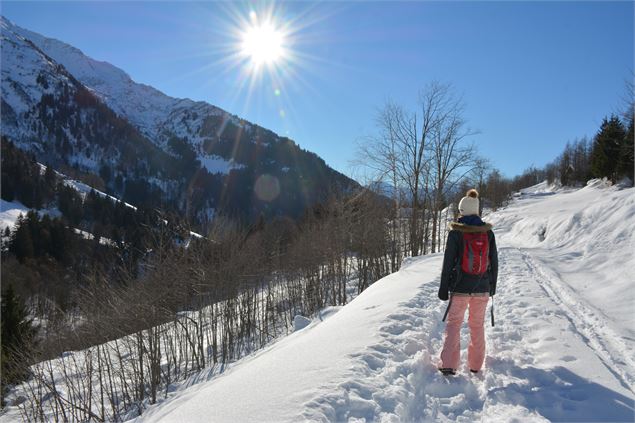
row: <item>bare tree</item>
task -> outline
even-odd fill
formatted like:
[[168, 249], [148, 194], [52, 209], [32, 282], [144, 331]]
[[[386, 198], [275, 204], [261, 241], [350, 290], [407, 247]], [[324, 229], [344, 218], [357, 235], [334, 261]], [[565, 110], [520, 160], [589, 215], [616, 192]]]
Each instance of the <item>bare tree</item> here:
[[510, 192], [508, 181], [503, 177], [497, 169], [493, 169], [488, 175], [486, 183], [486, 195], [490, 200], [492, 204], [492, 208], [495, 210], [503, 205], [507, 199]]
[[[404, 159], [403, 148], [411, 139], [404, 111], [398, 104], [388, 100], [383, 107], [377, 111], [375, 120], [379, 135], [368, 137], [362, 142], [358, 144], [358, 151], [357, 158], [351, 164], [369, 169], [372, 175], [369, 185], [374, 187], [380, 194], [388, 196], [392, 199], [394, 215], [391, 221], [391, 241], [392, 245], [391, 258], [391, 266], [395, 272], [398, 268], [402, 252], [400, 246], [400, 234], [402, 199], [402, 190], [404, 186], [404, 166], [399, 162]], [[383, 185], [390, 186], [387, 193]]]
[[416, 113], [409, 114], [401, 106], [388, 101], [378, 113], [376, 121], [380, 134], [367, 140], [359, 146], [357, 163], [362, 165], [375, 172], [377, 181], [390, 181], [395, 211], [395, 219], [399, 219], [401, 207], [400, 194], [402, 188], [406, 193], [411, 207], [409, 229], [409, 248], [411, 255], [418, 255], [421, 246], [420, 237], [417, 231], [419, 227], [418, 222], [422, 193], [422, 188], [427, 189], [426, 185], [422, 184], [423, 176], [428, 170], [425, 153], [426, 144], [433, 124], [430, 116], [425, 114], [426, 107], [420, 119], [422, 128], [418, 129], [418, 117]]
[[455, 187], [459, 180], [466, 176], [473, 168], [476, 157], [474, 146], [465, 144], [466, 138], [476, 133], [467, 127], [463, 116], [465, 107], [461, 98], [456, 96], [451, 85], [433, 81], [422, 94], [422, 103], [434, 112], [434, 125], [431, 132], [430, 148], [433, 167], [432, 173], [434, 182], [432, 220], [431, 252], [436, 252], [439, 247], [439, 232], [440, 215], [445, 203], [445, 195]]
[[[481, 196], [485, 192], [486, 180], [489, 171], [491, 171], [493, 167], [491, 163], [487, 158], [481, 157], [476, 157], [473, 162], [472, 171], [469, 178], [469, 182], [472, 187], [476, 187]], [[480, 208], [479, 213], [482, 214], [482, 209], [484, 205], [484, 201], [480, 201], [479, 204]], [[463, 187], [459, 191], [461, 194], [467, 191], [470, 187]]]
[[445, 194], [470, 170], [470, 163], [474, 158], [474, 148], [464, 144], [465, 138], [475, 133], [465, 126], [464, 105], [461, 99], [455, 95], [451, 85], [433, 81], [419, 92], [419, 112], [409, 113], [395, 103], [387, 102], [377, 115], [378, 135], [368, 139], [360, 145], [357, 163], [365, 166], [377, 175], [378, 180], [388, 179], [392, 187], [393, 199], [398, 217], [401, 204], [397, 196], [402, 189], [407, 193], [410, 210], [408, 230], [408, 249], [412, 256], [427, 252], [429, 227], [432, 226], [431, 251], [437, 251], [438, 227]]

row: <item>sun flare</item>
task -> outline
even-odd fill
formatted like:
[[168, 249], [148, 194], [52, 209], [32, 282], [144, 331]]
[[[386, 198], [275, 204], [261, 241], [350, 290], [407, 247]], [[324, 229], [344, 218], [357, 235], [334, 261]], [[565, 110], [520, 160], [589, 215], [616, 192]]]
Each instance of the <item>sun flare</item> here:
[[280, 60], [284, 55], [284, 36], [282, 32], [274, 27], [272, 23], [263, 23], [250, 26], [244, 32], [242, 38], [242, 54], [251, 60], [255, 66], [259, 66], [265, 64], [273, 64]]
[[254, 6], [236, 2], [221, 2], [223, 12], [209, 17], [209, 46], [202, 55], [210, 54], [218, 60], [203, 67], [200, 71], [221, 68], [220, 73], [214, 72], [210, 79], [210, 84], [220, 81], [228, 86], [228, 91], [231, 95], [230, 103], [241, 102], [245, 112], [252, 111], [256, 104], [260, 107], [270, 107], [283, 122], [291, 122], [294, 115], [292, 97], [308, 90], [314, 95], [319, 95], [307, 81], [306, 76], [317, 72], [316, 68], [327, 62], [308, 52], [321, 41], [313, 26], [327, 17], [317, 13], [311, 8], [289, 11], [285, 2], [264, 2]]

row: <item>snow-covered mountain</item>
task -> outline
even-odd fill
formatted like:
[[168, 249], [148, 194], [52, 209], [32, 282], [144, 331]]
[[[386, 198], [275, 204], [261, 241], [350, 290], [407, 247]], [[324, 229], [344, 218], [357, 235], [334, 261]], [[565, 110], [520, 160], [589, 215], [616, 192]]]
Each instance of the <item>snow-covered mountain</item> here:
[[[174, 177], [174, 170], [169, 166], [173, 159], [168, 153], [157, 147], [124, 118], [120, 117], [104, 104], [85, 86], [69, 73], [65, 67], [54, 60], [21, 33], [16, 26], [1, 17], [0, 24], [2, 47], [1, 68], [2, 108], [1, 112], [2, 136], [14, 141], [20, 148], [32, 152], [40, 161], [66, 173], [73, 169], [82, 173], [101, 174], [111, 191], [123, 194], [132, 187], [132, 182], [150, 178], [168, 180]], [[157, 189], [148, 191], [155, 193]]]
[[242, 119], [208, 103], [170, 97], [152, 87], [135, 82], [122, 70], [108, 63], [92, 59], [73, 46], [21, 28], [0, 16], [2, 43], [2, 133], [21, 147], [34, 152], [39, 160], [59, 167], [63, 165], [101, 176], [108, 191], [122, 195], [129, 202], [146, 203], [132, 197], [149, 193], [147, 201], [164, 195], [190, 217], [208, 216], [219, 209], [229, 213], [240, 212], [251, 218], [261, 213], [270, 214], [296, 215], [332, 190], [353, 188], [356, 183], [328, 166], [315, 154], [302, 150], [292, 141]]
[[[11, 24], [3, 18], [3, 25], [11, 25], [11, 30], [29, 40], [56, 62], [64, 66], [64, 68], [95, 94], [107, 105], [120, 116], [124, 117], [136, 127], [148, 138], [164, 146], [171, 133], [181, 137], [187, 137], [199, 147], [203, 139], [200, 134], [204, 118], [213, 116], [231, 120], [236, 123], [241, 120], [216, 107], [204, 102], [195, 102], [189, 99], [179, 99], [170, 97], [150, 86], [135, 82], [122, 70], [106, 62], [95, 60], [85, 55], [78, 49], [58, 40], [49, 38]], [[249, 125], [243, 125], [247, 130], [251, 129]], [[213, 172], [217, 169], [207, 169]]]
[[62, 64], [69, 72], [83, 84], [88, 87], [113, 110], [119, 115], [124, 116], [147, 136], [156, 136], [159, 127], [167, 118], [170, 112], [181, 102], [186, 107], [192, 106], [193, 101], [172, 98], [149, 86], [136, 83], [122, 70], [106, 62], [98, 61], [84, 55], [79, 49], [57, 40], [45, 37], [12, 24], [4, 18], [1, 25], [8, 27], [14, 34], [20, 35], [29, 40], [41, 50], [58, 63]]
[[[442, 253], [405, 260], [401, 270], [378, 281], [345, 306], [327, 310], [307, 326], [220, 371], [218, 367], [192, 375], [188, 380], [173, 385], [167, 397], [144, 411], [135, 422], [368, 421], [402, 422], [499, 421], [589, 421], [632, 422], [635, 415], [635, 330], [632, 319], [635, 296], [632, 289], [635, 258], [631, 251], [635, 241], [635, 199], [633, 188], [623, 189], [595, 180], [583, 189], [554, 189], [543, 183], [522, 192], [505, 208], [484, 217], [494, 224], [499, 253], [499, 280], [495, 303], [496, 326], [487, 326], [487, 354], [484, 372], [475, 376], [463, 367], [455, 377], [444, 377], [436, 370], [445, 327], [441, 320], [446, 304], [437, 299]], [[17, 408], [12, 406], [0, 421], [8, 421], [17, 415]], [[462, 357], [466, 355], [467, 330], [464, 326]]]
[[[195, 137], [200, 131], [204, 118], [212, 116], [239, 122], [238, 118], [208, 103], [170, 97], [150, 86], [134, 82], [124, 71], [106, 62], [95, 60], [83, 54], [79, 49], [58, 40], [49, 38], [22, 28], [2, 17], [0, 23], [7, 40], [12, 48], [3, 58], [3, 67], [9, 87], [16, 87], [16, 91], [24, 85], [32, 89], [25, 90], [31, 101], [8, 101], [9, 105], [18, 112], [24, 112], [38, 99], [42, 92], [36, 81], [39, 72], [35, 72], [44, 62], [60, 64], [69, 73], [86, 87], [116, 113], [125, 118], [151, 140], [165, 146], [170, 132], [181, 137]], [[18, 45], [32, 43], [40, 51], [30, 49]], [[11, 100], [16, 100], [15, 96], [10, 96]], [[250, 125], [245, 125], [246, 129], [251, 129]], [[16, 75], [22, 78], [16, 80]]]
[[2, 48], [2, 134], [20, 138], [25, 132], [32, 132], [31, 123], [28, 118], [30, 111], [40, 103], [43, 96], [58, 94], [62, 87], [77, 88], [74, 80], [63, 68], [55, 63], [26, 39], [13, 30], [13, 25], [2, 17], [0, 21]]

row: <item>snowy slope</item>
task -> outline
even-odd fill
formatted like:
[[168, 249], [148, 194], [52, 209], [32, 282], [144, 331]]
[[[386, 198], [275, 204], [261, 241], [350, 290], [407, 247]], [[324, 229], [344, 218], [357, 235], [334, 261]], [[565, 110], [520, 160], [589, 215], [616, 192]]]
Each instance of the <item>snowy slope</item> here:
[[59, 93], [64, 84], [73, 86], [70, 75], [86, 87], [118, 115], [126, 119], [145, 136], [163, 149], [167, 149], [168, 139], [172, 136], [186, 138], [193, 145], [201, 163], [211, 173], [228, 174], [231, 169], [240, 168], [240, 164], [206, 152], [202, 144], [210, 138], [202, 134], [207, 118], [216, 117], [221, 121], [230, 121], [248, 131], [252, 127], [238, 118], [208, 103], [170, 97], [150, 86], [135, 82], [122, 70], [106, 62], [95, 60], [83, 54], [79, 49], [60, 41], [46, 37], [18, 26], [0, 15], [0, 22], [2, 45], [2, 90], [4, 133], [20, 140], [28, 135], [35, 139], [39, 136], [33, 132], [34, 124], [28, 115], [38, 104], [44, 94]]
[[[153, 87], [133, 81], [127, 73], [107, 62], [95, 60], [87, 56], [77, 48], [58, 40], [49, 38], [20, 27], [2, 17], [0, 22], [6, 33], [13, 37], [20, 36], [30, 41], [53, 60], [61, 65], [80, 82], [87, 87], [115, 112], [129, 121], [143, 134], [164, 149], [168, 138], [172, 135], [186, 138], [194, 145], [202, 163], [210, 173], [227, 173], [237, 165], [217, 156], [205, 154], [202, 145], [205, 139], [200, 133], [207, 117], [218, 116], [229, 120], [249, 130], [249, 125], [242, 123], [240, 119], [208, 103], [170, 97]], [[33, 68], [32, 64], [27, 63], [25, 68]], [[18, 61], [22, 61], [22, 57], [16, 56]], [[6, 73], [16, 74], [8, 69]]]
[[22, 28], [3, 18], [2, 24], [18, 34], [31, 41], [40, 49], [57, 62], [63, 65], [71, 74], [85, 85], [89, 87], [112, 109], [121, 115], [126, 116], [147, 135], [156, 133], [156, 127], [165, 120], [171, 109], [181, 102], [195, 103], [189, 100], [182, 100], [171, 98], [149, 86], [135, 83], [124, 71], [106, 62], [95, 60], [83, 54], [79, 49], [57, 40], [45, 37], [37, 33]]
[[[61, 212], [56, 208], [52, 208], [36, 210], [28, 208], [18, 201], [11, 202], [0, 199], [0, 230], [4, 231], [7, 227], [13, 229], [20, 215], [26, 216], [29, 210], [35, 210], [41, 215], [47, 214], [51, 217], [61, 217]], [[55, 173], [62, 181], [65, 185], [75, 189], [84, 199], [92, 190], [101, 197], [108, 198], [114, 202], [119, 202], [120, 200], [88, 185], [80, 181], [72, 179], [62, 173], [55, 171]], [[42, 175], [48, 167], [38, 162]], [[138, 209], [134, 206], [124, 202], [127, 207], [137, 210]]]
[[[2, 46], [1, 53], [1, 70], [3, 134], [14, 135], [20, 132], [29, 132], [30, 129], [22, 116], [39, 102], [44, 94], [52, 94], [59, 90], [59, 86], [72, 85], [67, 73], [61, 69], [40, 51], [32, 47], [28, 40], [13, 30], [12, 23], [0, 16], [0, 38]], [[47, 80], [46, 84], [42, 84], [42, 80]]]
[[[20, 215], [25, 216], [31, 210], [35, 210], [27, 207], [18, 201], [10, 202], [0, 199], [0, 231], [4, 231], [7, 227], [12, 231]], [[57, 217], [61, 216], [61, 212], [56, 208], [51, 208], [36, 210], [40, 215], [41, 216], [45, 214], [51, 217]]]
[[17, 201], [10, 202], [0, 199], [0, 230], [3, 231], [8, 227], [12, 229], [17, 221], [20, 215], [26, 216], [26, 215], [30, 209], [25, 206], [21, 203]]
[[635, 294], [632, 289], [626, 289], [635, 279], [626, 269], [635, 269], [635, 228], [632, 224], [635, 217], [635, 196], [632, 190], [619, 190], [608, 188], [601, 180], [593, 180], [583, 189], [561, 192], [557, 195], [542, 191], [536, 194], [524, 194], [516, 207], [501, 211], [492, 218], [499, 228], [499, 238], [507, 244], [518, 247], [531, 248], [532, 257], [551, 270], [555, 271], [568, 288], [577, 290], [579, 295], [594, 308], [604, 313], [616, 330], [631, 338], [635, 338], [634, 314]]
[[635, 268], [633, 253], [635, 211], [634, 190], [609, 187], [597, 182], [577, 191], [553, 191], [543, 184], [518, 196], [510, 206], [489, 216], [498, 235], [500, 267], [496, 307], [497, 325], [487, 328], [488, 354], [483, 374], [474, 377], [463, 368], [458, 376], [446, 379], [435, 370], [442, 343], [444, 325], [440, 321], [445, 305], [436, 298], [442, 258], [439, 254], [407, 260], [400, 271], [375, 283], [340, 311], [235, 364], [222, 375], [180, 391], [138, 417], [137, 422], [276, 421], [316, 420], [325, 421], [576, 421], [634, 421], [635, 380], [632, 295], [633, 277], [627, 271]]
[[[0, 199], [0, 231], [4, 231], [7, 227], [11, 230], [13, 230], [20, 215], [26, 216], [30, 209], [18, 201], [9, 202]], [[62, 180], [64, 184], [74, 189], [84, 198], [92, 191], [101, 197], [107, 198], [114, 202], [120, 202], [121, 200], [94, 188], [80, 181], [72, 179], [65, 175], [56, 171], [56, 173]], [[61, 217], [61, 212], [56, 208], [49, 208], [37, 210], [40, 215], [48, 214], [51, 217]], [[75, 229], [87, 239], [94, 239], [93, 235], [86, 232]], [[190, 231], [190, 236], [197, 238], [205, 238], [201, 235]], [[124, 206], [137, 210], [137, 207], [123, 201]], [[43, 174], [46, 170], [46, 166], [38, 163]], [[102, 237], [105, 244], [112, 245], [113, 242]]]

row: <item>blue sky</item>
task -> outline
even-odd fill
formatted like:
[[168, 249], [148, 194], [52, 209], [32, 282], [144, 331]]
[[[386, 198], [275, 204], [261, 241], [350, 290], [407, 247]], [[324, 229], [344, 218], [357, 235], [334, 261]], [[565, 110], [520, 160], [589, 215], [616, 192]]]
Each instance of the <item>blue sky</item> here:
[[[328, 3], [126, 2], [1, 2], [2, 14], [24, 28], [70, 43], [97, 60], [105, 60], [125, 70], [136, 81], [157, 87], [168, 95], [206, 101], [295, 140], [301, 147], [319, 154], [333, 167], [350, 175], [349, 161], [354, 158], [356, 141], [375, 132], [374, 119], [377, 109], [389, 98], [415, 111], [418, 90], [434, 79], [452, 84], [465, 100], [468, 124], [480, 133], [472, 137], [480, 152], [505, 174], [513, 177], [531, 164], [541, 166], [555, 158], [566, 142], [585, 135], [593, 136], [605, 115], [619, 111], [626, 91], [625, 80], [633, 78], [633, 2], [332, 2]], [[292, 29], [286, 43], [295, 60], [279, 60], [275, 79], [265, 71], [247, 89], [244, 67], [230, 57], [240, 49], [236, 34], [242, 30], [240, 20], [247, 20], [251, 9], [261, 14], [273, 6], [277, 22]]]

